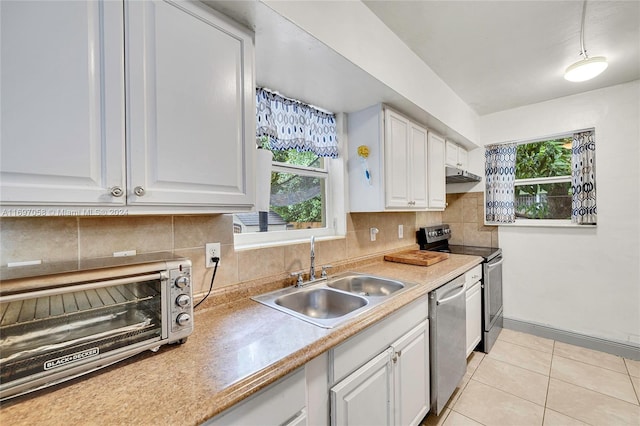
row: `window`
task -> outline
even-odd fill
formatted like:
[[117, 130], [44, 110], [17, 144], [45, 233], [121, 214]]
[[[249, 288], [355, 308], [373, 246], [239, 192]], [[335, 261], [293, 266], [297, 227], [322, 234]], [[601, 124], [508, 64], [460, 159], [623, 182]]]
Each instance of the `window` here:
[[518, 145], [516, 151], [515, 184], [515, 213], [517, 219], [555, 219], [570, 220], [572, 205], [571, 172], [571, 161], [572, 135], [569, 136]]
[[289, 229], [302, 229], [321, 228], [326, 226], [326, 195], [328, 172], [324, 164], [324, 159], [311, 152], [299, 152], [295, 150], [274, 151], [273, 171], [271, 175], [271, 210], [281, 217], [286, 222]]
[[[325, 228], [327, 224], [327, 211], [328, 207], [327, 192], [329, 181], [329, 174], [328, 169], [325, 165], [325, 159], [312, 152], [300, 152], [295, 149], [287, 150], [271, 150], [273, 156], [270, 186], [271, 190], [269, 211], [267, 216], [266, 231], [286, 231]], [[257, 212], [236, 214], [234, 219], [234, 233], [240, 233], [260, 232], [259, 216]]]
[[[329, 236], [344, 235], [346, 226], [346, 217], [344, 213], [343, 160], [338, 155], [337, 129], [342, 121], [341, 117], [263, 89], [258, 88], [256, 92], [257, 98], [257, 143], [259, 147], [270, 151], [273, 155], [271, 170], [269, 205], [268, 212], [237, 213], [233, 215], [235, 244], [240, 247], [307, 239], [311, 236]], [[262, 209], [266, 209], [267, 200], [262, 201]], [[263, 177], [270, 172], [267, 168]]]
[[485, 220], [486, 224], [523, 224], [549, 226], [573, 224], [578, 225], [595, 225], [597, 221], [595, 143], [595, 129], [586, 129], [567, 134], [523, 142], [511, 142], [487, 145], [485, 152]]

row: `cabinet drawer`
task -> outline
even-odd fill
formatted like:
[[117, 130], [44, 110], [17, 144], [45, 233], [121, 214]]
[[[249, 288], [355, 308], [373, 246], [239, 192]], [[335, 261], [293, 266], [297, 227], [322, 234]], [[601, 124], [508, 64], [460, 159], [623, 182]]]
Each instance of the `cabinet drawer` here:
[[478, 264], [480, 265], [477, 265], [473, 268], [465, 273], [465, 278], [466, 288], [469, 289], [472, 284], [482, 279], [482, 264]]
[[289, 423], [298, 425], [306, 423], [306, 415], [303, 411], [306, 404], [305, 368], [301, 368], [253, 396], [236, 405], [219, 415], [203, 423], [208, 426], [241, 425], [280, 425]]
[[387, 348], [401, 336], [428, 317], [428, 305], [427, 296], [425, 295], [376, 324], [369, 327], [333, 349], [332, 353], [334, 377], [332, 383], [338, 382]]

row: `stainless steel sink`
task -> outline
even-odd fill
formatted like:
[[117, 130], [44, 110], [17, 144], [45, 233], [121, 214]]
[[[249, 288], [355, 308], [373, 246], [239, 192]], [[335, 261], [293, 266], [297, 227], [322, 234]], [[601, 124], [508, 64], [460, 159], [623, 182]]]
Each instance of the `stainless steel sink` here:
[[275, 299], [274, 303], [308, 317], [315, 318], [327, 319], [340, 317], [364, 306], [368, 304], [368, 301], [362, 297], [335, 291], [327, 288], [313, 288], [282, 296]]
[[255, 301], [305, 321], [324, 328], [332, 328], [353, 318], [383, 303], [390, 298], [416, 285], [412, 283], [405, 283], [375, 276], [351, 272], [347, 272], [328, 279], [320, 279], [301, 287], [290, 287], [253, 297]]
[[397, 291], [406, 288], [404, 284], [398, 281], [366, 275], [352, 275], [339, 278], [327, 283], [329, 287], [334, 288], [364, 296], [388, 296]]

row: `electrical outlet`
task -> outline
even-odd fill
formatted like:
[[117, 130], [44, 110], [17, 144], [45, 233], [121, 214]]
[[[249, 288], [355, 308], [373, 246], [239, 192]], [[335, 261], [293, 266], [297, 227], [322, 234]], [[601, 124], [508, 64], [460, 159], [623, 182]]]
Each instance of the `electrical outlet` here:
[[218, 264], [219, 266], [221, 262], [221, 243], [207, 243], [205, 246], [205, 264], [206, 268], [213, 268], [216, 264], [211, 260], [214, 256], [219, 258]]
[[403, 239], [403, 226], [404, 225], [400, 224], [398, 226], [398, 237], [399, 239]]

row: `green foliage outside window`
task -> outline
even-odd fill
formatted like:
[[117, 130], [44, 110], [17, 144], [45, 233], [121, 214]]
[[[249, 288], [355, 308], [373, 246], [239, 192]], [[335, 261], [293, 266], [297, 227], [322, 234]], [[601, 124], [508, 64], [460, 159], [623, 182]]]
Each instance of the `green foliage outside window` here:
[[[516, 154], [516, 179], [528, 179], [548, 177], [571, 176], [571, 151], [572, 137], [519, 145]], [[531, 219], [561, 219], [570, 218], [571, 210], [571, 182], [554, 183], [523, 185], [516, 185], [516, 207], [518, 216]]]
[[[301, 227], [308, 227], [314, 224], [322, 226], [323, 222], [323, 199], [326, 179], [274, 171], [271, 175], [271, 192], [272, 196], [271, 209], [278, 214], [287, 222], [291, 224], [306, 224]], [[317, 168], [323, 168], [323, 159], [312, 152], [299, 152], [294, 149], [286, 150], [271, 150], [266, 139], [260, 140], [262, 147], [272, 151], [274, 162], [298, 166]]]

